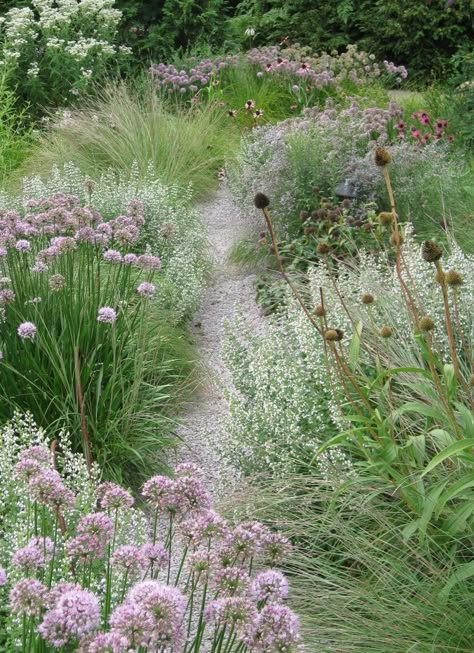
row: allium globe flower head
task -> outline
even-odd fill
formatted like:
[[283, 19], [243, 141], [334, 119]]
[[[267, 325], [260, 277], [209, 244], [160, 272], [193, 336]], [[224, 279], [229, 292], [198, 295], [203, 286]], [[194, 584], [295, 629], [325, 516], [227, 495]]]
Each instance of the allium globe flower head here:
[[64, 253], [73, 251], [77, 249], [77, 243], [74, 238], [61, 236], [62, 237], [56, 237], [52, 238], [50, 244], [51, 246], [59, 248], [60, 252]]
[[138, 260], [138, 256], [132, 253], [130, 253], [125, 255], [123, 260], [124, 264], [129, 265], [136, 265]]
[[204, 478], [203, 471], [199, 466], [194, 463], [190, 462], [179, 463], [174, 469], [173, 472], [176, 478], [184, 476], [193, 476], [202, 479]]
[[31, 271], [34, 272], [39, 273], [44, 272], [48, 270], [48, 267], [44, 262], [40, 261], [36, 261], [34, 265], [32, 266]]
[[34, 460], [41, 464], [42, 466], [47, 467], [51, 467], [52, 463], [52, 457], [51, 452], [44, 446], [38, 445], [34, 445], [21, 451], [18, 458], [18, 462], [25, 460]]
[[155, 581], [144, 581], [132, 587], [127, 596], [126, 603], [130, 605], [136, 605], [145, 624], [145, 630], [149, 643], [149, 648], [156, 647], [179, 648], [183, 638], [183, 619], [186, 607], [186, 598], [178, 589]]
[[54, 274], [49, 277], [48, 282], [49, 287], [52, 291], [57, 292], [63, 289], [65, 285], [65, 278], [63, 275], [59, 274]]
[[303, 646], [300, 631], [299, 621], [297, 615], [291, 610], [285, 606], [277, 604], [270, 604], [263, 607], [255, 622], [249, 624], [242, 639], [249, 649], [263, 653], [275, 653], [273, 652], [290, 653], [303, 650]]
[[288, 582], [285, 576], [280, 572], [273, 570], [266, 570], [258, 573], [253, 580], [251, 588], [251, 593], [256, 601], [262, 601], [268, 603], [278, 603], [288, 598]]
[[259, 522], [248, 522], [246, 523], [238, 524], [228, 535], [226, 539], [226, 544], [234, 550], [242, 558], [249, 558], [261, 551], [265, 541], [272, 531]]
[[13, 612], [22, 615], [24, 614], [33, 617], [38, 617], [47, 604], [48, 594], [47, 588], [38, 580], [26, 578], [21, 580], [12, 587], [9, 597], [10, 606]]
[[122, 258], [122, 254], [117, 250], [111, 249], [109, 249], [104, 252], [103, 257], [104, 260], [111, 263], [121, 263], [123, 259]]
[[111, 561], [111, 565], [128, 573], [133, 576], [139, 574], [146, 566], [147, 561], [144, 559], [142, 548], [132, 545], [122, 545], [117, 547], [112, 556]]
[[110, 482], [104, 482], [98, 486], [96, 493], [97, 499], [98, 497], [100, 507], [104, 510], [128, 509], [132, 507], [134, 503], [134, 500], [131, 494], [126, 490], [117, 484]]
[[88, 635], [82, 638], [76, 653], [115, 653], [121, 650], [125, 645], [122, 638], [116, 634], [100, 632], [94, 634]]
[[138, 604], [131, 602], [127, 602], [114, 609], [109, 620], [111, 628], [110, 635], [116, 648], [111, 649], [114, 651], [137, 651], [141, 646], [146, 647], [149, 641], [148, 634], [152, 627], [151, 619], [146, 615], [144, 615]]
[[79, 520], [76, 531], [78, 535], [87, 535], [95, 537], [105, 545], [111, 542], [114, 532], [114, 526], [112, 521], [107, 514], [100, 512], [90, 513], [84, 516]]
[[44, 568], [51, 560], [54, 546], [50, 538], [34, 538], [24, 547], [17, 550], [12, 557], [12, 565], [21, 568], [27, 572], [29, 572]]
[[25, 239], [19, 239], [15, 244], [15, 249], [20, 252], [26, 252], [31, 251], [31, 245], [29, 241]]
[[4, 586], [7, 582], [7, 575], [5, 570], [1, 567], [0, 568], [0, 587]]
[[141, 548], [142, 555], [146, 563], [153, 571], [157, 571], [159, 569], [164, 569], [168, 565], [169, 557], [168, 551], [163, 546], [159, 544], [146, 543]]
[[255, 623], [258, 617], [258, 612], [253, 602], [248, 597], [240, 596], [234, 596], [232, 597], [224, 597], [210, 602], [206, 610], [206, 618], [220, 625], [226, 624], [235, 626], [238, 637], [243, 634], [245, 630]]
[[147, 270], [158, 270], [161, 266], [161, 261], [159, 257], [150, 255], [141, 255], [137, 258], [136, 265], [142, 269]]
[[118, 229], [114, 234], [114, 239], [120, 246], [124, 247], [128, 247], [135, 243], [138, 240], [140, 233], [137, 227], [133, 225], [131, 225], [122, 229]]
[[6, 305], [14, 302], [16, 297], [15, 292], [9, 288], [5, 288], [0, 290], [0, 305]]
[[201, 479], [191, 476], [183, 476], [177, 478], [174, 483], [174, 492], [176, 500], [176, 511], [182, 516], [192, 512], [199, 512], [210, 509], [212, 505], [212, 500], [210, 495]]
[[263, 539], [262, 553], [272, 565], [284, 560], [291, 552], [292, 546], [289, 539], [277, 533], [269, 532]]
[[250, 583], [248, 573], [245, 569], [235, 566], [218, 569], [215, 573], [213, 577], [214, 584], [221, 596], [231, 596], [247, 594], [250, 586]]
[[202, 542], [222, 538], [227, 535], [229, 530], [225, 520], [219, 514], [212, 510], [207, 510], [196, 514], [180, 523], [179, 528], [180, 535], [190, 544], [194, 546], [199, 546]]
[[87, 564], [95, 560], [101, 559], [105, 554], [105, 544], [99, 537], [89, 534], [80, 534], [68, 541], [66, 548], [66, 553], [68, 557], [75, 559], [82, 564]]
[[109, 307], [102, 307], [98, 309], [97, 321], [102, 323], [111, 324], [115, 323], [117, 319], [117, 313], [113, 308]]
[[26, 321], [19, 325], [17, 329], [17, 333], [22, 340], [28, 340], [33, 341], [37, 333], [37, 327], [31, 322]]
[[142, 296], [143, 297], [150, 299], [154, 297], [156, 293], [156, 287], [151, 283], [147, 282], [143, 282], [138, 285], [137, 290], [138, 294]]
[[143, 215], [144, 209], [144, 203], [139, 200], [132, 200], [128, 203], [127, 208], [127, 212], [130, 216], [134, 217]]
[[75, 502], [75, 497], [72, 491], [65, 486], [58, 472], [53, 469], [42, 469], [40, 472], [32, 477], [29, 483], [28, 489], [31, 497], [40, 504], [52, 506], [57, 508], [63, 506], [72, 506]]
[[7, 249], [3, 248], [5, 247], [0, 247], [0, 257], [6, 257], [7, 255]]
[[57, 648], [64, 646], [69, 642], [80, 638], [88, 634], [99, 626], [100, 618], [99, 602], [96, 596], [89, 591], [76, 589], [64, 593], [58, 600], [54, 608], [48, 611], [38, 629], [41, 637], [53, 646]]
[[174, 490], [175, 488], [175, 482], [170, 478], [160, 475], [155, 475], [145, 482], [143, 486], [142, 493], [148, 503], [156, 509], [161, 511], [174, 510], [175, 502]]

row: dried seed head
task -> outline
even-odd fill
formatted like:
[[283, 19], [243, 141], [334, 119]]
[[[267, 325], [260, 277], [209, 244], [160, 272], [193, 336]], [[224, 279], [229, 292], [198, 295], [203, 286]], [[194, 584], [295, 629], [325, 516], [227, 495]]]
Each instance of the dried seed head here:
[[443, 252], [441, 247], [436, 242], [431, 240], [428, 240], [423, 243], [421, 251], [421, 255], [424, 260], [429, 263], [433, 263], [437, 261], [441, 258]]
[[463, 277], [462, 276], [457, 270], [453, 269], [446, 272], [445, 280], [448, 285], [455, 287], [463, 285], [464, 281]]
[[384, 338], [388, 338], [392, 336], [393, 332], [390, 326], [386, 325], [384, 325], [380, 330], [379, 332], [380, 336]]
[[329, 329], [325, 331], [324, 336], [326, 340], [331, 341], [333, 342], [342, 340], [342, 339], [344, 335], [343, 331], [339, 329]]
[[328, 244], [325, 242], [320, 242], [317, 247], [317, 253], [321, 255], [325, 255], [329, 253], [330, 252], [330, 248]]
[[308, 211], [301, 211], [300, 214], [300, 221], [303, 222], [307, 220], [309, 218], [310, 214]]
[[316, 230], [314, 226], [305, 226], [303, 231], [305, 235], [308, 235], [315, 232], [315, 230]]
[[424, 332], [428, 332], [433, 330], [435, 326], [434, 322], [432, 318], [428, 316], [425, 316], [420, 319], [419, 326], [421, 331]]
[[375, 151], [375, 162], [377, 166], [381, 167], [385, 166], [391, 162], [392, 158], [389, 152], [385, 148], [379, 147]]
[[346, 209], [350, 208], [351, 204], [351, 200], [347, 198], [345, 198], [342, 202], [342, 206], [345, 210]]
[[326, 311], [323, 305], [321, 304], [320, 304], [316, 306], [314, 310], [314, 314], [318, 317], [323, 317], [326, 315]]
[[374, 298], [372, 294], [368, 293], [364, 293], [361, 297], [361, 300], [363, 304], [368, 305], [372, 304], [374, 302]]
[[378, 216], [378, 220], [381, 226], [389, 226], [392, 224], [393, 220], [393, 214], [390, 212], [380, 212]]
[[402, 245], [404, 241], [403, 237], [398, 231], [394, 231], [391, 235], [390, 240], [390, 244], [394, 246], [400, 246]]
[[255, 195], [254, 199], [254, 203], [257, 209], [262, 209], [262, 210], [268, 207], [270, 203], [270, 201], [268, 197], [264, 194], [260, 192]]
[[259, 237], [263, 239], [266, 238], [267, 234], [267, 232], [265, 231], [261, 231], [259, 235]]

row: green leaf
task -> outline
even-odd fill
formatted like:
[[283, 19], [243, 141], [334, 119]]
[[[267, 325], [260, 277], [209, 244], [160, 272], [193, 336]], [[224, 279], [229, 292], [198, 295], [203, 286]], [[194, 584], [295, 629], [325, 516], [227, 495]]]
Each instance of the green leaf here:
[[466, 522], [474, 511], [474, 495], [465, 501], [458, 507], [452, 510], [445, 521], [443, 528], [446, 532], [453, 536], [458, 534], [466, 529]]
[[456, 390], [456, 378], [454, 370], [454, 366], [451, 364], [445, 364], [443, 367], [443, 375], [445, 379], [449, 397], [451, 397], [455, 394]]
[[431, 471], [438, 465], [443, 462], [447, 459], [456, 456], [461, 452], [467, 449], [474, 447], [474, 439], [468, 439], [455, 442], [435, 456], [434, 456], [421, 475], [422, 477]]
[[458, 566], [453, 573], [444, 587], [439, 594], [440, 598], [447, 599], [452, 589], [460, 582], [468, 579], [474, 576], [474, 561]]
[[408, 402], [393, 412], [393, 416], [394, 422], [401, 416], [407, 413], [413, 412], [418, 413], [427, 417], [431, 417], [435, 419], [444, 421], [445, 417], [442, 411], [438, 409], [428, 405], [417, 402]]
[[440, 498], [436, 507], [436, 511], [439, 516], [444, 507], [447, 502], [455, 498], [467, 489], [474, 486], [474, 473], [470, 473], [463, 476], [450, 487]]
[[429, 491], [424, 501], [422, 514], [419, 520], [420, 537], [420, 541], [423, 542], [426, 535], [426, 531], [441, 494], [444, 490], [449, 480], [447, 479]]

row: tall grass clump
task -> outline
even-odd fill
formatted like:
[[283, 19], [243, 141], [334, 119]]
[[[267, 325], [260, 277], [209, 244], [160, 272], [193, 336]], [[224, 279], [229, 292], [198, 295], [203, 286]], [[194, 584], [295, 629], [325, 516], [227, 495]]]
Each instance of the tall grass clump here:
[[26, 157], [32, 140], [31, 135], [31, 130], [26, 123], [25, 112], [18, 109], [16, 96], [14, 92], [8, 88], [7, 79], [7, 75], [4, 73], [0, 75], [0, 184], [4, 185], [13, 171], [19, 166]]
[[302, 648], [298, 617], [285, 603], [289, 593], [288, 581], [278, 568], [291, 550], [288, 540], [257, 522], [234, 523], [221, 517], [213, 508], [212, 499], [202, 479], [202, 472], [194, 464], [182, 463], [174, 469], [173, 478], [155, 475], [144, 483], [141, 492], [147, 510], [138, 508], [130, 491], [111, 482], [98, 483], [96, 466], [89, 477], [85, 459], [71, 453], [67, 438], [50, 443], [45, 432], [37, 429], [30, 417], [15, 416], [14, 422], [0, 430], [1, 454], [2, 537], [0, 541], [0, 641], [6, 650], [33, 653], [62, 651], [137, 651], [153, 653], [159, 650], [229, 652], [237, 653], [243, 650], [298, 653]]
[[[1, 367], [0, 396], [0, 417], [6, 421], [15, 409], [31, 412], [41, 425], [56, 430], [67, 428], [73, 435], [72, 443], [76, 450], [83, 450], [89, 465], [96, 459], [108, 475], [142, 475], [148, 466], [157, 465], [157, 454], [170, 440], [170, 410], [180, 393], [190, 371], [189, 347], [166, 303], [169, 280], [161, 281], [161, 261], [158, 256], [140, 251], [140, 235], [144, 222], [142, 202], [132, 199], [122, 214], [106, 221], [94, 205], [82, 205], [77, 196], [57, 192], [52, 197], [30, 198], [21, 211], [2, 209], [1, 285], [0, 298], [2, 317], [0, 332]], [[93, 182], [88, 180], [85, 188], [92, 197], [94, 189]]]
[[149, 84], [139, 88], [123, 83], [106, 87], [95, 97], [82, 103], [77, 110], [67, 111], [53, 121], [24, 169], [29, 173], [47, 174], [54, 165], [60, 165], [72, 161], [83, 173], [93, 177], [107, 168], [126, 175], [136, 165], [142, 178], [148, 173], [151, 161], [155, 175], [165, 184], [177, 184], [186, 188], [191, 184], [195, 196], [203, 196], [214, 187], [218, 169], [222, 165], [232, 134], [227, 124], [225, 131], [223, 116], [212, 107], [208, 107], [176, 113], [167, 108]]

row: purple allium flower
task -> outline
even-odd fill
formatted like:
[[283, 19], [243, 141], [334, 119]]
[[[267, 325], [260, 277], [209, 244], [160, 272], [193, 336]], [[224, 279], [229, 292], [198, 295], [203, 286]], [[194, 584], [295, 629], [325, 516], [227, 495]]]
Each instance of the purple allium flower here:
[[175, 484], [174, 491], [176, 499], [176, 510], [183, 515], [189, 512], [195, 511], [199, 512], [210, 508], [212, 504], [211, 496], [205, 487], [201, 479], [189, 476], [184, 476], [176, 479]]
[[136, 262], [137, 266], [143, 269], [148, 270], [155, 270], [161, 268], [161, 261], [159, 257], [150, 255], [142, 255], [138, 257]]
[[55, 237], [51, 239], [50, 246], [59, 248], [60, 252], [63, 253], [73, 251], [77, 249], [77, 243], [74, 238], [61, 236], [62, 237]]
[[131, 253], [125, 255], [123, 260], [126, 265], [135, 265], [137, 262], [138, 258], [135, 254]]
[[188, 462], [178, 464], [173, 471], [175, 477], [188, 476], [193, 476], [198, 477], [202, 479], [203, 477], [203, 471], [199, 466], [194, 463]]
[[88, 635], [81, 639], [76, 653], [115, 653], [123, 648], [122, 639], [111, 633], [98, 632], [98, 633]]
[[96, 239], [96, 235], [94, 229], [88, 226], [87, 227], [83, 227], [78, 230], [75, 234], [75, 239], [78, 241], [82, 241], [87, 242], [91, 244], [95, 244]]
[[43, 468], [39, 462], [35, 460], [29, 459], [24, 459], [16, 463], [15, 468], [15, 476], [21, 480], [28, 483], [32, 478], [42, 471]]
[[44, 262], [40, 261], [36, 261], [32, 268], [31, 267], [32, 272], [40, 273], [48, 270], [48, 267]]
[[154, 571], [165, 568], [167, 566], [169, 559], [169, 555], [166, 549], [162, 545], [158, 544], [147, 543], [142, 546], [142, 555], [146, 562], [152, 569]]
[[134, 586], [129, 592], [126, 601], [128, 605], [136, 605], [145, 623], [146, 635], [149, 640], [149, 648], [157, 647], [178, 648], [182, 642], [183, 634], [183, 619], [186, 607], [186, 600], [183, 594], [176, 588], [161, 584], [156, 581], [144, 581]]
[[138, 240], [140, 233], [137, 227], [133, 225], [131, 225], [126, 228], [118, 229], [114, 234], [114, 239], [117, 243], [123, 247], [128, 247], [133, 244]]
[[132, 545], [122, 545], [117, 547], [111, 559], [111, 565], [128, 572], [132, 575], [135, 575], [145, 568], [146, 564], [146, 560], [144, 559], [142, 549], [139, 547]]
[[137, 292], [143, 297], [148, 298], [150, 299], [154, 297], [156, 293], [156, 287], [151, 283], [147, 282], [143, 282], [139, 284], [137, 288]]
[[105, 261], [112, 263], [121, 263], [122, 261], [122, 255], [118, 250], [110, 249], [109, 249], [104, 252], [103, 257]]
[[51, 559], [54, 546], [50, 538], [41, 538], [37, 537], [30, 541], [27, 546], [19, 549], [15, 552], [12, 558], [12, 565], [23, 568], [25, 571], [30, 572], [39, 569], [44, 568]]
[[213, 538], [221, 538], [227, 534], [228, 530], [225, 520], [217, 513], [211, 510], [208, 510], [200, 513], [180, 523], [179, 529], [182, 536], [191, 544], [196, 546]]
[[21, 239], [17, 241], [15, 245], [15, 249], [20, 252], [27, 252], [31, 250], [31, 245], [29, 241], [24, 239]]
[[4, 586], [7, 582], [7, 575], [5, 571], [1, 566], [0, 569], [0, 587]]
[[273, 570], [267, 570], [257, 574], [253, 580], [251, 590], [256, 601], [273, 602], [278, 603], [288, 598], [288, 582], [285, 576], [280, 572]]
[[114, 324], [117, 318], [116, 311], [110, 307], [101, 307], [98, 311], [97, 321], [103, 323]]
[[128, 601], [117, 607], [112, 613], [109, 620], [111, 628], [110, 634], [115, 640], [120, 642], [120, 647], [116, 650], [138, 650], [141, 646], [146, 647], [149, 641], [148, 633], [151, 628], [151, 621], [148, 616], [143, 614], [143, 612], [138, 605], [133, 602]]
[[49, 288], [53, 291], [57, 292], [63, 289], [65, 285], [65, 278], [63, 275], [59, 274], [54, 274], [49, 277], [48, 282]]
[[119, 485], [111, 482], [104, 482], [97, 487], [96, 494], [101, 508], [105, 510], [114, 509], [128, 509], [133, 506], [134, 500], [131, 494]]
[[70, 506], [74, 505], [75, 499], [74, 495], [64, 484], [58, 472], [53, 469], [42, 469], [38, 474], [32, 477], [29, 483], [29, 492], [33, 499], [39, 503], [45, 505], [51, 505], [55, 507], [64, 506]]
[[27, 616], [36, 617], [40, 616], [42, 610], [46, 607], [48, 592], [47, 588], [43, 584], [37, 580], [28, 578], [21, 580], [15, 584], [10, 592], [9, 598], [12, 611], [19, 614], [26, 614]]
[[233, 529], [229, 534], [228, 539], [228, 544], [239, 554], [245, 558], [253, 556], [261, 550], [264, 539], [272, 533], [262, 524], [258, 522], [241, 523]]
[[292, 547], [290, 541], [285, 537], [277, 533], [269, 532], [263, 539], [263, 554], [268, 559], [271, 564], [275, 564], [281, 561], [291, 553]]
[[130, 216], [134, 217], [143, 215], [144, 209], [144, 203], [138, 200], [132, 200], [128, 203], [127, 207], [127, 211]]
[[7, 249], [3, 248], [5, 247], [0, 247], [0, 257], [3, 257], [7, 256]]
[[8, 304], [14, 302], [16, 296], [14, 291], [10, 289], [6, 288], [0, 290], [0, 304]]
[[170, 478], [160, 475], [156, 475], [144, 483], [142, 493], [145, 498], [155, 509], [162, 510], [167, 510], [175, 505], [174, 490], [175, 483]]
[[247, 593], [249, 589], [249, 577], [247, 571], [239, 567], [227, 567], [216, 570], [213, 579], [216, 587], [222, 596], [228, 596], [241, 595]]
[[242, 635], [246, 628], [257, 621], [258, 616], [258, 612], [255, 606], [247, 597], [239, 596], [227, 597], [212, 601], [208, 606], [206, 613], [208, 619], [215, 622], [220, 625], [227, 624], [234, 625], [238, 635]]
[[37, 332], [37, 327], [31, 322], [25, 322], [20, 324], [17, 330], [18, 335], [24, 340], [34, 340]]
[[61, 251], [59, 247], [55, 246], [51, 246], [49, 247], [39, 251], [37, 254], [37, 259], [41, 260], [44, 259], [51, 259], [56, 257], [60, 255]]
[[34, 445], [21, 451], [19, 455], [19, 460], [23, 460], [30, 459], [34, 460], [48, 467], [50, 467], [52, 463], [52, 456], [49, 450], [44, 446], [38, 445]]
[[243, 640], [247, 647], [253, 651], [264, 653], [273, 653], [279, 651], [289, 653], [303, 649], [300, 633], [299, 620], [295, 613], [285, 606], [274, 604], [270, 604], [263, 607], [255, 622], [247, 626], [245, 635]]
[[201, 582], [206, 582], [208, 578], [208, 574], [212, 567], [215, 561], [215, 555], [207, 548], [198, 548], [187, 556], [187, 563], [190, 569], [196, 573]]
[[113, 233], [113, 229], [109, 223], [101, 223], [96, 226], [96, 232], [103, 235], [108, 236], [106, 237], [111, 238]]
[[95, 535], [87, 534], [82, 534], [70, 539], [66, 546], [66, 553], [69, 557], [77, 559], [81, 564], [86, 564], [103, 557], [105, 553], [105, 543]]
[[89, 633], [98, 627], [100, 620], [100, 609], [97, 597], [89, 591], [75, 589], [63, 594], [58, 600], [54, 608], [47, 612], [42, 623], [38, 628], [41, 637], [56, 648], [66, 645], [69, 641], [78, 639]]
[[77, 535], [89, 535], [95, 537], [105, 545], [109, 543], [112, 539], [114, 531], [113, 522], [107, 514], [100, 512], [95, 513], [90, 513], [84, 516], [79, 520], [76, 531], [77, 531]]

